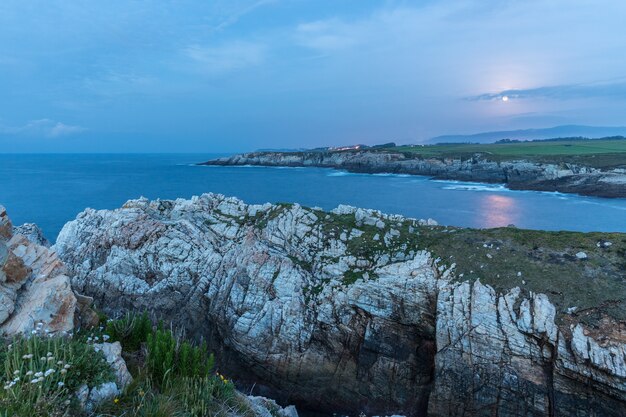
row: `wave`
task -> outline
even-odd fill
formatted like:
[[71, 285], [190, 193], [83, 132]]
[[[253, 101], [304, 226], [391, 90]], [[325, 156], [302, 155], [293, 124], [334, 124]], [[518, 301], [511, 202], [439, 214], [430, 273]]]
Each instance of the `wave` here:
[[328, 177], [336, 177], [351, 176], [356, 175], [356, 174], [345, 171], [333, 171], [327, 174]]
[[609, 209], [626, 211], [626, 206], [623, 206], [617, 205], [602, 201], [594, 201], [590, 199], [586, 199], [589, 197], [583, 200], [579, 200], [575, 201], [575, 203], [580, 204], [587, 204], [599, 206]]
[[441, 187], [446, 190], [476, 191], [497, 192], [513, 192], [509, 189], [502, 185], [492, 185], [470, 184], [452, 184]]

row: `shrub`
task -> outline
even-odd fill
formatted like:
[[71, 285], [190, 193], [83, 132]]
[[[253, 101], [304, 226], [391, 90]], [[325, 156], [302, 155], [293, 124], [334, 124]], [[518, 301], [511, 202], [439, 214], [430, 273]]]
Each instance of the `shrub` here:
[[148, 335], [147, 346], [148, 355], [147, 358], [147, 368], [152, 377], [159, 383], [164, 383], [165, 379], [172, 370], [176, 353], [176, 340], [170, 330], [157, 330], [153, 333]]
[[147, 347], [147, 361], [146, 363], [149, 374], [159, 383], [165, 384], [167, 378], [188, 377], [205, 377], [211, 372], [214, 366], [214, 358], [213, 354], [209, 354], [205, 342], [199, 346], [195, 346], [186, 340], [178, 343], [171, 330], [166, 330], [158, 329], [148, 336]]
[[148, 313], [144, 311], [142, 314], [127, 313], [123, 318], [115, 320], [111, 320], [107, 323], [106, 330], [106, 334], [110, 337], [112, 341], [119, 341], [126, 352], [133, 352], [138, 351], [141, 347], [142, 343], [146, 342], [153, 329], [152, 321], [150, 319]]

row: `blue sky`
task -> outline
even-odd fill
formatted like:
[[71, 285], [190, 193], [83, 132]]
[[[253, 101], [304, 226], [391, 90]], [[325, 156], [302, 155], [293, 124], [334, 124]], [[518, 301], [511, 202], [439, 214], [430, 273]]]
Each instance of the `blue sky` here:
[[117, 1], [1, 0], [0, 11], [0, 152], [221, 152], [358, 143], [372, 144], [392, 141], [412, 144], [436, 135], [551, 126], [561, 124], [626, 125], [626, 32], [623, 25], [626, 2], [601, 0], [508, 1], [504, 0], [433, 0], [423, 1], [309, 0]]

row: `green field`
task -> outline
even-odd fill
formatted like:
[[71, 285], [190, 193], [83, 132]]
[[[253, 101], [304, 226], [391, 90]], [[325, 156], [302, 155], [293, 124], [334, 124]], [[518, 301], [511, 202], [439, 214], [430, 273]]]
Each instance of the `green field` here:
[[389, 152], [401, 152], [410, 157], [466, 158], [479, 154], [490, 160], [499, 161], [522, 159], [540, 162], [557, 163], [575, 163], [600, 168], [609, 168], [626, 167], [626, 139], [600, 139], [596, 140], [575, 140], [526, 142], [483, 144], [452, 144], [401, 146], [380, 149]]

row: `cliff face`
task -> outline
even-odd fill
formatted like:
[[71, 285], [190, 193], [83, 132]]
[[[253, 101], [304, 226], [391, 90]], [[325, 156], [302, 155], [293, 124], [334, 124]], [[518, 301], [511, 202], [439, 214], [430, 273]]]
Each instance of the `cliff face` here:
[[544, 294], [525, 293], [516, 288], [501, 294], [488, 285], [456, 281], [453, 266], [449, 269], [414, 244], [426, 222], [341, 206], [331, 213], [289, 205], [247, 205], [236, 199], [210, 194], [188, 200], [164, 201], [133, 200], [117, 211], [85, 211], [64, 227], [54, 248], [69, 267], [75, 288], [95, 298], [99, 306], [110, 312], [147, 309], [186, 328], [191, 335], [210, 337], [212, 345], [230, 364], [236, 378], [257, 383], [281, 398], [309, 408], [329, 412], [400, 413], [417, 416], [528, 416], [581, 415], [616, 416], [626, 414], [626, 332], [623, 324], [609, 320], [597, 330], [576, 322], [557, 320], [555, 307]]
[[478, 156], [468, 159], [410, 158], [401, 153], [364, 151], [351, 151], [347, 152], [312, 152], [282, 153], [260, 152], [237, 155], [206, 162], [202, 165], [241, 165], [325, 167], [343, 169], [353, 172], [376, 173], [399, 173], [430, 176], [437, 179], [497, 183], [504, 183], [511, 188], [544, 191], [555, 191], [605, 197], [626, 197], [626, 174], [621, 170], [602, 171], [592, 168], [571, 164], [560, 165], [545, 163], [535, 163], [522, 160], [516, 161], [494, 162]]

